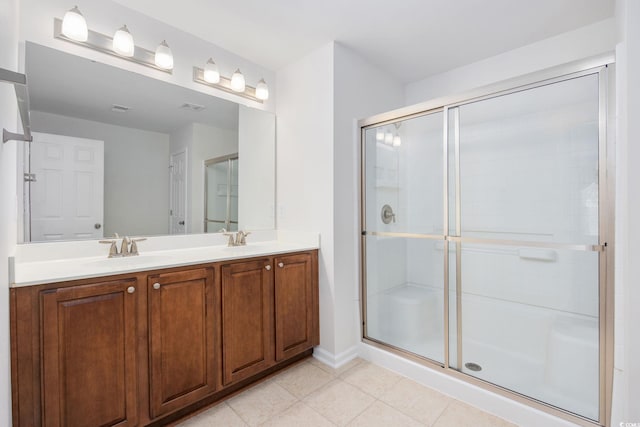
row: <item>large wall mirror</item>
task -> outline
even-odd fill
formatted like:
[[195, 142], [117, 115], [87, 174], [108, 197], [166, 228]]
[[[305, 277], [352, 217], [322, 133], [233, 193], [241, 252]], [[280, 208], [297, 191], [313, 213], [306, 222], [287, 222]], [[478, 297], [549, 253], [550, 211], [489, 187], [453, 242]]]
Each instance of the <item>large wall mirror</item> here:
[[[21, 166], [25, 172], [23, 199], [24, 209], [19, 241], [30, 242], [99, 238], [114, 235], [147, 236], [221, 231], [226, 223], [212, 224], [220, 218], [208, 218], [206, 213], [211, 201], [233, 198], [237, 208], [236, 229], [275, 229], [275, 115], [239, 104], [26, 41], [25, 52], [25, 67], [30, 93], [33, 142], [26, 144]], [[211, 159], [237, 155], [237, 181], [229, 194], [219, 185], [206, 185], [206, 171]]]

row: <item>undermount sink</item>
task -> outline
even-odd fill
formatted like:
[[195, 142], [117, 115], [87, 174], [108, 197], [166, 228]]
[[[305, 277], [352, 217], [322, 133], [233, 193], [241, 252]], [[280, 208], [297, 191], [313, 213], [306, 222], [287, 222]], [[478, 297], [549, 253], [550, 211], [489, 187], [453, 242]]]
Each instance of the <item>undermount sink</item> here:
[[136, 256], [107, 258], [89, 262], [85, 265], [100, 267], [131, 267], [166, 262], [172, 258], [168, 256], [158, 255], [140, 255]]

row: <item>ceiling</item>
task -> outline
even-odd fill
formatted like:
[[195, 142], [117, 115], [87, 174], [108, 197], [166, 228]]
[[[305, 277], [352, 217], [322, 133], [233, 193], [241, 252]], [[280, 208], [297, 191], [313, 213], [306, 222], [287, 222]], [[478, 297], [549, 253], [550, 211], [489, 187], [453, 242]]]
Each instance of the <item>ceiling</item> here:
[[199, 37], [274, 71], [333, 40], [345, 45], [402, 82], [408, 83], [608, 18], [614, 15], [614, 0], [320, 0], [242, 0], [238, 1], [184, 0], [177, 2], [150, 0], [114, 0], [119, 3]]
[[[33, 43], [27, 42], [25, 50], [25, 69], [28, 76], [30, 105], [31, 110], [45, 112], [115, 125], [164, 133], [170, 133], [191, 123], [201, 123], [229, 130], [238, 130], [238, 104], [220, 98], [107, 65]], [[200, 112], [180, 107], [187, 103], [205, 107]], [[129, 107], [127, 112], [111, 111], [114, 104]]]

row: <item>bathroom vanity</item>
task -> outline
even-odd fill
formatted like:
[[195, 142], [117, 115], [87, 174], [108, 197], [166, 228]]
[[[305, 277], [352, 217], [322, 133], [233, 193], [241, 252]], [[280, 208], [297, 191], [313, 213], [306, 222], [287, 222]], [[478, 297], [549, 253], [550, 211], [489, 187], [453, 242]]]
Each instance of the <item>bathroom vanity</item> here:
[[[74, 274], [85, 277], [74, 279], [68, 276], [59, 281], [26, 277], [38, 262], [24, 263], [24, 275], [19, 276], [11, 289], [12, 379], [14, 426], [69, 426], [90, 425], [129, 426], [164, 425], [218, 400], [312, 353], [313, 346], [319, 345], [318, 302], [318, 251], [308, 245], [267, 244], [240, 248], [204, 247], [165, 252], [161, 255], [143, 255], [134, 261], [119, 258], [110, 267], [111, 260], [88, 258], [76, 263]], [[39, 261], [41, 268], [54, 268], [74, 260]], [[110, 275], [101, 271], [105, 264], [113, 271]]]

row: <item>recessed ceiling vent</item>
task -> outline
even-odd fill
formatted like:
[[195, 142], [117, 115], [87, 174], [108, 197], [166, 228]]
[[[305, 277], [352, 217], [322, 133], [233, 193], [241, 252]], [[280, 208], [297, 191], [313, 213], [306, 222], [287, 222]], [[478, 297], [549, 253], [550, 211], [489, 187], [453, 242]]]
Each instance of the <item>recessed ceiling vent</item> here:
[[183, 103], [179, 108], [181, 109], [195, 111], [200, 112], [198, 111], [203, 111], [206, 107], [204, 106], [192, 103]]
[[111, 110], [111, 111], [115, 112], [124, 113], [130, 110], [131, 108], [127, 106], [115, 104], [113, 104]]

